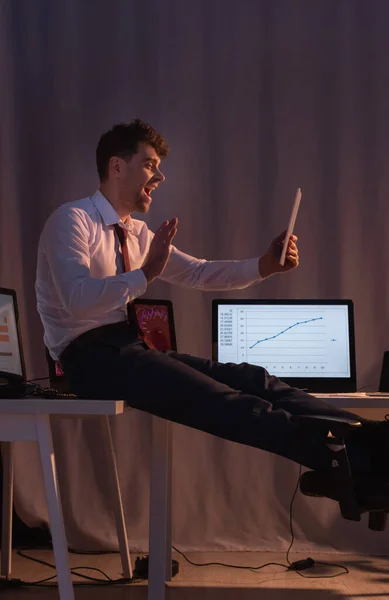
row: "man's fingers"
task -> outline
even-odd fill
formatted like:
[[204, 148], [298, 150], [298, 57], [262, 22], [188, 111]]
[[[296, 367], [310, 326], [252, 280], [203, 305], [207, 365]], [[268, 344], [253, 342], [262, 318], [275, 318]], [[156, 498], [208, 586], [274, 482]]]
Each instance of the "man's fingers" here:
[[178, 220], [176, 217], [172, 219], [171, 220], [166, 227], [164, 234], [165, 234], [165, 240], [164, 238], [165, 243], [170, 241], [176, 235], [177, 231]]
[[292, 252], [296, 252], [298, 251], [297, 246], [297, 245], [293, 243], [289, 243], [288, 247], [287, 252], [292, 251]]
[[176, 216], [169, 221], [165, 220], [161, 225], [159, 229], [163, 229], [168, 226], [170, 227], [173, 226], [177, 226], [178, 222], [178, 220]]
[[298, 254], [293, 254], [287, 253], [286, 258], [288, 261], [295, 265], [297, 265], [299, 261], [299, 257]]
[[177, 228], [175, 226], [169, 233], [169, 239], [171, 239], [175, 236], [177, 232]]
[[165, 241], [165, 244], [170, 245], [170, 244], [174, 238], [178, 230], [174, 229], [170, 231], [168, 236], [167, 237]]
[[166, 233], [173, 229], [173, 228], [177, 228], [178, 223], [178, 219], [175, 217], [169, 221], [164, 221], [161, 225], [157, 231], [161, 232], [162, 233]]
[[292, 235], [289, 236], [289, 243], [296, 243], [298, 239], [298, 237], [297, 236], [292, 234]]
[[174, 218], [169, 221], [164, 221], [159, 227], [156, 231], [153, 240], [155, 244], [159, 244], [165, 245], [167, 238], [170, 234], [171, 230], [177, 227], [178, 222], [178, 218]]
[[288, 246], [288, 250], [290, 249], [297, 250], [297, 244], [295, 242], [291, 241], [289, 241]]
[[156, 244], [158, 240], [161, 236], [166, 228], [168, 224], [168, 221], [164, 221], [158, 228], [155, 232], [153, 240], [154, 242], [154, 239]]
[[166, 219], [160, 226], [157, 231], [162, 231], [166, 228], [169, 223]]
[[[274, 239], [273, 243], [280, 244], [281, 244], [285, 241], [287, 230], [284, 230], [281, 234]], [[293, 234], [289, 236], [289, 242], [297, 242], [298, 238], [296, 235]]]
[[174, 232], [174, 234], [177, 232], [178, 220], [176, 217], [172, 219], [171, 219], [169, 223], [168, 224], [167, 229], [169, 233]]
[[165, 246], [170, 244], [172, 239], [173, 239], [177, 232], [177, 227], [175, 226], [169, 226], [171, 227], [167, 227], [162, 231], [161, 231], [156, 241], [156, 245], [161, 249]]

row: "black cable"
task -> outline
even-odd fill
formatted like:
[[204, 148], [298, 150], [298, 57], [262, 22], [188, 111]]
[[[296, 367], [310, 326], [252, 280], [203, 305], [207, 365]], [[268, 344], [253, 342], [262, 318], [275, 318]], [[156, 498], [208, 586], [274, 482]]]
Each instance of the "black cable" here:
[[224, 563], [215, 562], [205, 563], [196, 563], [192, 561], [182, 552], [173, 546], [173, 549], [177, 552], [190, 564], [194, 566], [224, 566], [230, 568], [243, 569], [257, 571], [267, 566], [274, 565], [283, 567], [289, 571], [294, 571], [302, 577], [309, 578], [334, 578], [344, 574], [348, 574], [349, 570], [345, 566], [337, 564], [318, 561], [314, 561], [311, 559], [307, 559], [311, 564], [304, 568], [309, 568], [315, 564], [338, 567], [345, 570], [341, 572], [331, 575], [315, 575], [311, 576], [305, 575], [298, 568], [294, 567], [295, 563], [291, 563], [289, 559], [289, 555], [293, 545], [295, 538], [293, 526], [293, 505], [299, 486], [302, 469], [302, 465], [300, 465], [297, 482], [291, 500], [289, 510], [289, 521], [291, 537], [291, 541], [286, 554], [287, 566], [281, 563], [271, 562], [255, 567], [236, 565], [232, 565]]
[[179, 550], [174, 546], [171, 547], [178, 553], [190, 564], [197, 567], [217, 566], [221, 566], [231, 568], [239, 569], [252, 570], [256, 571], [270, 565], [274, 565], [284, 567], [286, 570], [288, 566], [280, 563], [272, 562], [266, 563], [257, 567], [238, 565], [232, 565], [224, 563], [218, 562], [200, 563], [196, 563], [188, 558], [183, 552]]
[[[130, 579], [123, 578], [113, 579], [103, 571], [101, 569], [89, 566], [81, 566], [77, 567], [72, 567], [70, 570], [73, 575], [76, 575], [85, 579], [99, 584], [100, 585], [114, 585], [131, 583], [135, 581], [141, 581], [142, 577], [134, 577]], [[31, 556], [24, 553], [24, 550], [18, 550], [17, 554], [24, 558], [56, 570], [55, 565], [46, 561]], [[52, 576], [35, 582], [27, 582], [21, 581], [20, 586], [40, 586], [55, 578], [57, 575]], [[78, 572], [77, 571], [82, 569], [96, 571], [102, 574], [107, 580], [92, 577]], [[86, 584], [78, 582], [74, 582], [73, 585], [85, 586]], [[57, 587], [56, 583], [51, 587]]]
[[55, 570], [55, 565], [52, 564], [45, 561], [41, 559], [24, 554], [25, 551], [31, 549], [29, 548], [23, 548], [25, 549], [21, 549], [17, 550], [17, 555], [18, 555], [24, 558], [45, 566], [52, 568]]
[[293, 525], [293, 506], [294, 502], [299, 486], [302, 470], [302, 465], [300, 465], [299, 470], [297, 482], [292, 497], [289, 508], [289, 524], [291, 536], [291, 540], [290, 544], [286, 553], [286, 561], [290, 567], [292, 563], [289, 560], [289, 555], [295, 539]]
[[45, 380], [49, 379], [49, 376], [44, 378], [37, 378], [26, 382], [30, 387], [26, 391], [26, 395], [40, 398], [49, 399], [76, 399], [77, 397], [75, 394], [71, 393], [62, 392], [56, 389], [48, 387], [43, 387], [37, 383], [33, 383], [34, 381]]
[[112, 550], [102, 551], [77, 551], [72, 549], [68, 549], [69, 554], [82, 555], [80, 556], [86, 555], [91, 556], [98, 555], [96, 556], [102, 555], [119, 554], [119, 551]]
[[373, 388], [375, 387], [371, 384], [366, 384], [368, 385], [365, 385], [357, 389], [357, 393], [365, 389], [371, 387], [369, 388]]
[[32, 585], [32, 586], [36, 585], [40, 585], [47, 582], [52, 580], [56, 578], [57, 576], [57, 574], [51, 576], [41, 580], [33, 582], [27, 582], [21, 581], [21, 586], [28, 585]]
[[86, 566], [80, 566], [78, 567], [73, 567], [71, 570], [72, 573], [89, 580], [96, 581], [96, 578], [93, 578], [89, 576], [74, 572], [81, 570], [89, 570], [96, 571], [103, 575], [107, 580], [107, 581], [111, 582], [116, 581], [113, 579], [103, 571], [101, 569], [97, 568], [93, 568]]
[[[304, 569], [309, 568], [315, 564], [337, 567], [343, 569], [342, 572], [331, 575], [304, 575], [296, 565], [302, 562], [293, 563], [288, 559], [295, 540], [293, 525], [293, 505], [299, 486], [302, 470], [302, 465], [300, 465], [297, 482], [292, 496], [289, 508], [289, 522], [291, 537], [291, 541], [286, 553], [286, 559], [287, 565], [275, 562], [268, 562], [256, 567], [241, 565], [233, 565], [219, 562], [197, 563], [189, 559], [184, 553], [174, 546], [171, 547], [179, 554], [190, 564], [197, 567], [220, 566], [230, 568], [257, 571], [268, 566], [280, 566], [284, 568], [288, 571], [294, 571], [302, 577], [315, 579], [320, 578], [334, 578], [349, 573], [348, 568], [340, 564], [318, 561], [313, 561], [313, 559], [307, 559], [301, 562], [309, 561], [309, 566], [305, 566]], [[129, 579], [122, 579], [112, 580], [108, 575], [98, 568], [88, 567], [72, 567], [71, 572], [76, 575], [99, 583], [99, 585], [106, 585], [133, 582], [135, 578]], [[87, 569], [100, 572], [109, 580], [107, 581], [90, 577], [82, 574], [76, 573], [77, 569]], [[20, 556], [51, 568], [56, 569], [55, 565], [28, 555], [24, 554], [22, 550], [16, 551]], [[21, 585], [39, 585], [54, 578], [54, 576], [41, 581], [28, 583], [22, 581]], [[107, 552], [80, 552], [70, 551], [75, 554], [104, 554]], [[387, 414], [384, 419], [389, 420], [389, 414]], [[143, 579], [139, 577], [135, 580]], [[86, 585], [88, 584], [77, 584], [79, 585]], [[76, 581], [74, 585], [77, 585]]]
[[[24, 554], [22, 550], [20, 550], [16, 553], [20, 556], [53, 569], [56, 570], [56, 566], [41, 559]], [[80, 567], [72, 567], [71, 570], [72, 572], [81, 569], [88, 569], [99, 572], [109, 581], [113, 581], [108, 575], [99, 568], [79, 566]], [[89, 579], [91, 578], [85, 575], [80, 574], [79, 576]]]
[[334, 578], [349, 573], [348, 568], [342, 565], [338, 564], [319, 561], [313, 561], [313, 559], [306, 559], [310, 564], [306, 568], [311, 568], [315, 564], [338, 567], [344, 570], [342, 572], [331, 575], [312, 575], [312, 576], [303, 574], [300, 569], [294, 567], [295, 563], [291, 563], [289, 559], [289, 555], [295, 539], [293, 525], [293, 506], [296, 495], [299, 488], [300, 478], [301, 480], [302, 465], [300, 465], [297, 483], [291, 500], [289, 511], [289, 521], [291, 536], [291, 542], [287, 551], [286, 556], [286, 560], [289, 565], [289, 570], [292, 570], [302, 577], [309, 578]]
[[343, 575], [349, 574], [349, 569], [343, 565], [337, 564], [338, 563], [333, 563], [318, 561], [314, 561], [314, 564], [321, 565], [330, 566], [339, 568], [344, 569], [344, 571], [330, 575], [306, 575], [302, 573], [297, 569], [295, 571], [297, 574], [304, 578], [320, 579], [321, 578], [335, 578], [340, 576]]
[[[89, 587], [115, 586], [126, 585], [142, 581], [145, 579], [139, 577], [128, 579], [123, 578], [111, 581], [107, 581], [100, 579], [90, 578], [86, 576], [82, 576], [90, 580], [94, 583], [71, 582], [73, 587], [80, 587], [84, 588]], [[46, 582], [55, 578], [56, 574], [50, 577], [36, 582], [28, 582], [20, 580], [10, 579], [12, 580], [0, 580], [0, 587], [4, 587], [4, 583], [9, 585], [10, 588], [21, 587], [33, 587], [54, 588], [58, 588], [58, 584], [56, 583], [51, 584]]]
[[36, 389], [31, 394], [40, 398], [51, 399], [75, 399], [77, 398], [76, 394], [60, 392], [59, 390], [47, 387], [44, 388], [35, 383]]

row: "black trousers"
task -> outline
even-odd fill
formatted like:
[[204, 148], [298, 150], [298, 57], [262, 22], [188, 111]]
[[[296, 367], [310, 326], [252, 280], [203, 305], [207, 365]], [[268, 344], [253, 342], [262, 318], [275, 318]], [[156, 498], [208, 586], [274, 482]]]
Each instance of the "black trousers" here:
[[116, 323], [89, 331], [72, 342], [61, 355], [60, 362], [75, 394], [83, 398], [123, 400], [130, 406], [178, 423], [236, 442], [259, 448], [283, 456], [312, 469], [330, 469], [330, 458], [323, 434], [315, 428], [303, 429], [291, 421], [291, 415], [314, 414], [357, 417], [351, 413], [333, 407], [320, 400], [282, 382], [260, 367], [247, 364], [224, 364], [171, 351], [163, 352], [149, 349], [143, 342], [135, 337], [126, 323]]

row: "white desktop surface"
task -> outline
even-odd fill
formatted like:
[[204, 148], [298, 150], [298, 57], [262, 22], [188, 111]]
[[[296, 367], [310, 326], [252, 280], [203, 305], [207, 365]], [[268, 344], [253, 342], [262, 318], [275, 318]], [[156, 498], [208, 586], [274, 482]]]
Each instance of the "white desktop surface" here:
[[351, 394], [312, 394], [317, 398], [319, 398], [331, 405], [353, 412], [365, 418], [378, 419], [383, 419], [389, 412], [389, 394], [386, 396], [370, 396], [365, 393], [357, 393], [359, 392]]

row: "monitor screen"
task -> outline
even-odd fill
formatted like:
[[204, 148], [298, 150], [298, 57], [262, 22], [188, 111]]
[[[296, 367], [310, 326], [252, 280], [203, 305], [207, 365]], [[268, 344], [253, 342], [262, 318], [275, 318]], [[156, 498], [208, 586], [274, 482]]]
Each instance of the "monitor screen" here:
[[24, 376], [20, 346], [18, 333], [16, 301], [13, 293], [0, 289], [0, 371], [15, 374], [20, 376]]
[[213, 327], [214, 349], [220, 362], [246, 362], [266, 368], [271, 374], [283, 379], [301, 380], [318, 378], [323, 379], [355, 379], [355, 362], [352, 303], [348, 301], [320, 301], [316, 300], [270, 301], [214, 301]]

